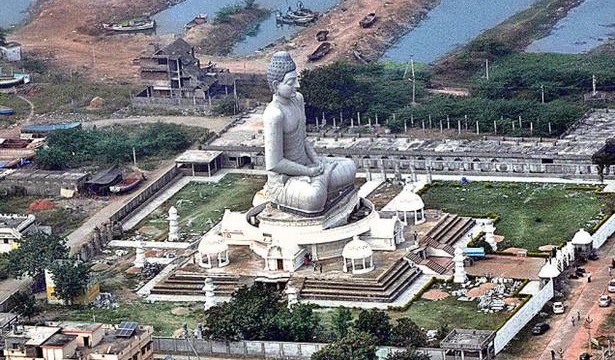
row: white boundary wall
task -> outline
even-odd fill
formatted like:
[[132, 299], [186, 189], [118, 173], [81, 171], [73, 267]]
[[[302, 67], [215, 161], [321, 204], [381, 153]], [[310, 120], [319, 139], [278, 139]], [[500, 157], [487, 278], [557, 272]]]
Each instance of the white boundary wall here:
[[553, 280], [550, 280], [540, 291], [532, 295], [532, 298], [526, 303], [497, 331], [494, 343], [496, 354], [500, 352], [512, 339], [533, 317], [537, 315], [548, 301], [553, 298], [554, 294]]
[[592, 235], [593, 243], [593, 248], [596, 249], [600, 248], [615, 231], [615, 214], [614, 214], [600, 226], [598, 230]]

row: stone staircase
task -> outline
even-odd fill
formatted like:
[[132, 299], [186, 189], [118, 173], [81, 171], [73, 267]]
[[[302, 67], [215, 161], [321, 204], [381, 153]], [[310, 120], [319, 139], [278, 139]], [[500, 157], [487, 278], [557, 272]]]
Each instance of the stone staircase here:
[[180, 296], [185, 295], [192, 296], [205, 295], [202, 290], [206, 278], [209, 277], [211, 278], [215, 287], [215, 296], [230, 297], [232, 293], [243, 285], [240, 277], [232, 275], [212, 275], [188, 273], [177, 273], [171, 275], [156, 285], [151, 289], [150, 294], [157, 295], [176, 295]]
[[425, 243], [431, 247], [443, 250], [452, 256], [454, 255], [454, 249], [452, 245], [461, 239], [474, 227], [476, 222], [473, 218], [460, 216], [452, 214], [445, 214], [438, 222], [421, 240], [422, 243]]
[[451, 261], [444, 266], [432, 260], [428, 259], [424, 259], [417, 254], [410, 252], [404, 257], [413, 262], [417, 265], [425, 266], [436, 273], [441, 275], [447, 273], [454, 265], [452, 261]]
[[404, 258], [401, 258], [376, 279], [329, 280], [325, 279], [305, 278], [300, 289], [300, 296], [302, 299], [323, 300], [339, 300], [363, 302], [392, 302], [403, 293], [412, 283], [423, 272]]

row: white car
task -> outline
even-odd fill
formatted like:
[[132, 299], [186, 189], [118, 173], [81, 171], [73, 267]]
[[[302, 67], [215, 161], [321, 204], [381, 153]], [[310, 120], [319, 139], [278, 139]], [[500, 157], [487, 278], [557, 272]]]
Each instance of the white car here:
[[608, 284], [607, 290], [609, 291], [607, 292], [615, 293], [615, 279], [611, 279]]
[[611, 302], [611, 297], [608, 295], [601, 295], [599, 299], [599, 307], [606, 307], [610, 306]]
[[563, 303], [561, 302], [554, 302], [553, 305], [553, 313], [556, 314], [562, 314], [565, 312], [565, 308]]

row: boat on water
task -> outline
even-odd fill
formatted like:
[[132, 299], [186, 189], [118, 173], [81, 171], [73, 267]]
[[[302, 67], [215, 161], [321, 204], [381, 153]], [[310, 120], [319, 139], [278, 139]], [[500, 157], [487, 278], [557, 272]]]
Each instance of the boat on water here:
[[364, 56], [361, 52], [357, 50], [353, 50], [353, 54], [355, 58], [361, 62], [361, 63], [366, 64], [370, 63], [370, 60]]
[[364, 18], [360, 20], [359, 25], [363, 28], [368, 28], [372, 26], [376, 20], [376, 18], [377, 18], [375, 13], [368, 13]]
[[285, 14], [278, 10], [276, 16], [276, 21], [283, 24], [298, 25], [305, 26], [313, 22], [318, 19], [319, 13], [303, 7], [303, 5], [300, 1], [298, 4], [298, 8], [294, 11], [290, 6]]
[[0, 106], [0, 115], [11, 115], [15, 113], [15, 111], [11, 108], [6, 107], [2, 106]]
[[136, 18], [122, 21], [117, 23], [103, 24], [103, 28], [107, 30], [119, 32], [133, 32], [151, 30], [155, 29], [156, 24], [154, 19], [153, 20], [148, 17], [139, 17], [141, 18]]
[[207, 22], [208, 16], [207, 14], [202, 13], [198, 15], [192, 20], [185, 25], [185, 29], [186, 31], [196, 26], [201, 25]]
[[122, 193], [127, 192], [137, 187], [143, 180], [143, 174], [139, 171], [135, 171], [127, 177], [120, 182], [114, 185], [109, 187], [110, 192], [118, 194], [118, 193]]
[[324, 42], [319, 45], [319, 46], [312, 54], [308, 55], [308, 60], [311, 61], [316, 61], [322, 58], [331, 51], [332, 47], [332, 44], [328, 42]]
[[29, 74], [19, 73], [15, 72], [11, 75], [7, 74], [0, 74], [0, 88], [10, 88], [21, 85], [29, 83], [31, 80], [31, 75]]

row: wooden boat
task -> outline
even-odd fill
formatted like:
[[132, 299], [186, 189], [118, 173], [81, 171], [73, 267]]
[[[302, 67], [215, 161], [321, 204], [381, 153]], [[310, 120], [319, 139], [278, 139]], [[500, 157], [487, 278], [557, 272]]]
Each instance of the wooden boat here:
[[156, 24], [155, 21], [146, 17], [144, 18], [136, 18], [127, 20], [117, 23], [103, 24], [103, 28], [107, 30], [119, 32], [131, 32], [151, 30], [155, 28]]
[[324, 42], [320, 44], [320, 45], [312, 54], [308, 55], [308, 60], [311, 61], [316, 61], [320, 59], [330, 52], [332, 48], [332, 44], [328, 42]]
[[139, 171], [135, 171], [130, 175], [117, 184], [109, 187], [110, 192], [115, 193], [120, 193], [127, 192], [133, 189], [138, 186], [143, 179], [142, 173]]
[[185, 30], [188, 30], [196, 26], [206, 23], [208, 16], [207, 14], [199, 14], [192, 20], [185, 25]]
[[362, 63], [365, 64], [367, 64], [371, 61], [364, 56], [357, 50], [353, 50], [353, 53], [354, 57]]
[[15, 113], [16, 112], [12, 109], [7, 107], [1, 106], [0, 107], [0, 115], [11, 115]]
[[359, 25], [364, 28], [367, 28], [372, 26], [376, 20], [376, 14], [374, 13], [369, 13], [369, 14], [365, 16], [361, 21], [360, 19]]
[[283, 24], [296, 25], [306, 25], [314, 21], [315, 20], [315, 16], [305, 16], [301, 17], [295, 16], [290, 16], [288, 12], [286, 13], [288, 14], [282, 14], [279, 10], [276, 15], [276, 22]]
[[316, 35], [317, 40], [323, 42], [321, 41], [326, 41], [329, 33], [329, 31], [325, 30], [320, 30]]

